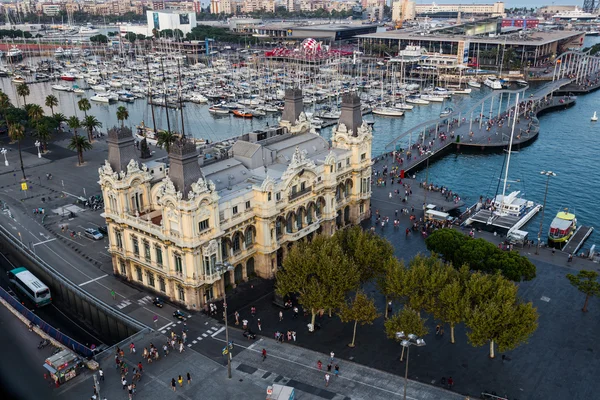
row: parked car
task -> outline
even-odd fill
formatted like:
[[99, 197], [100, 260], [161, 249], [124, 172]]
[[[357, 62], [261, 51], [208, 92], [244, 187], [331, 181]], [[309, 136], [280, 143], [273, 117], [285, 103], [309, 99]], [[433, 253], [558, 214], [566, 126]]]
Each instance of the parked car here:
[[89, 228], [85, 229], [85, 236], [86, 236], [94, 240], [100, 240], [104, 238], [104, 235], [97, 230], [92, 228]]

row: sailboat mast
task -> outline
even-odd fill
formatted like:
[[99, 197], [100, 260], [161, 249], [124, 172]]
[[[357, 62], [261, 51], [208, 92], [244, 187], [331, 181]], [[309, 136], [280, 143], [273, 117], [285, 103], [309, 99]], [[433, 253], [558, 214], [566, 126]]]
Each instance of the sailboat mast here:
[[146, 66], [148, 81], [148, 99], [150, 99], [151, 113], [152, 119], [153, 129], [155, 136], [156, 138], [157, 136], [157, 132], [155, 118], [154, 107], [152, 99], [152, 92], [151, 85], [152, 81], [151, 80], [149, 66], [148, 57], [146, 57]]
[[502, 197], [502, 204], [500, 208], [502, 211], [502, 206], [505, 200], [506, 188], [508, 180], [508, 173], [510, 161], [514, 133], [516, 125], [516, 120], [519, 113], [519, 97], [520, 93], [517, 93], [516, 98], [515, 105], [515, 109], [513, 117], [513, 124], [509, 141], [509, 145], [506, 165], [505, 172], [503, 188]]
[[181, 123], [182, 137], [185, 137], [184, 118], [183, 108], [182, 93], [181, 71], [180, 65], [180, 61], [181, 60], [177, 59], [178, 75], [178, 85], [179, 105], [180, 109]]
[[163, 77], [163, 97], [166, 115], [167, 122], [168, 132], [171, 132], [170, 126], [169, 111], [167, 100], [166, 79], [164, 67], [164, 59], [165, 58], [161, 57], [161, 70]]

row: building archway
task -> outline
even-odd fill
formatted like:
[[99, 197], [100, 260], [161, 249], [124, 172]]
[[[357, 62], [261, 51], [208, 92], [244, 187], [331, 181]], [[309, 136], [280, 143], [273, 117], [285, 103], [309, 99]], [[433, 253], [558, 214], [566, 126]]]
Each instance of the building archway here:
[[350, 222], [350, 207], [348, 206], [347, 205], [344, 209], [344, 224], [349, 224]]
[[238, 264], [235, 266], [234, 273], [234, 281], [236, 285], [242, 282], [243, 282], [243, 275], [242, 264]]
[[342, 211], [340, 210], [338, 210], [336, 214], [336, 225], [339, 227], [343, 226], [342, 225]]
[[248, 259], [246, 263], [246, 273], [248, 277], [254, 276], [255, 275], [254, 262], [254, 258], [252, 257]]
[[225, 287], [231, 286], [231, 274], [228, 270], [227, 272], [225, 272], [223, 276], [224, 282]]

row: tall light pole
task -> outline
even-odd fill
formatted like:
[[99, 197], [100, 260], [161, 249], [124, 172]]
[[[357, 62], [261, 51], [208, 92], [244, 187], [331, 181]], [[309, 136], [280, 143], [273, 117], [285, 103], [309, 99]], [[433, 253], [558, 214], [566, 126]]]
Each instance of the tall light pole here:
[[413, 334], [406, 335], [403, 331], [399, 332], [396, 332], [396, 336], [397, 340], [401, 340], [401, 345], [406, 348], [407, 354], [405, 370], [405, 378], [403, 399], [406, 400], [407, 396], [408, 372], [409, 354], [409, 350], [411, 345], [415, 345], [421, 347], [426, 345], [424, 339], [420, 338]]
[[541, 239], [542, 231], [543, 227], [544, 213], [546, 206], [546, 202], [548, 191], [550, 177], [555, 177], [556, 175], [554, 172], [550, 171], [541, 171], [540, 173], [541, 175], [545, 175], [547, 177], [543, 205], [542, 212], [539, 229], [538, 236], [538, 241], [535, 254], [537, 255], [539, 254], [539, 250], [541, 243]]
[[41, 142], [38, 140], [36, 140], [35, 143], [34, 143], [37, 148], [38, 156], [38, 158], [41, 158], [41, 154], [40, 150]]
[[2, 148], [1, 147], [0, 152], [4, 157], [4, 160], [5, 166], [9, 166], [9, 164], [6, 156], [7, 150], [6, 148]]
[[[424, 201], [423, 212], [425, 213], [427, 209], [427, 200], [426, 202], [427, 196], [427, 188], [429, 181], [428, 183], [429, 167], [429, 158], [433, 156], [434, 152], [430, 150], [429, 150], [423, 154], [427, 156], [426, 165], [426, 180], [424, 190]], [[424, 220], [426, 216], [424, 213]]]
[[215, 265], [217, 272], [221, 275], [221, 279], [223, 282], [223, 296], [225, 328], [226, 339], [227, 359], [228, 378], [230, 379], [232, 378], [231, 367], [231, 350], [229, 347], [228, 321], [226, 294], [224, 279], [223, 278], [224, 274], [234, 269], [233, 265], [227, 262], [219, 263]]

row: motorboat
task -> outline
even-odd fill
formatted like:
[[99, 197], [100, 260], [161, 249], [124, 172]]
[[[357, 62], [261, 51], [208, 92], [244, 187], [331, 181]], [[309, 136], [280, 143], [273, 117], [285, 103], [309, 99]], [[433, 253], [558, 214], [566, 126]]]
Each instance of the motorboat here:
[[515, 81], [517, 85], [522, 86], [528, 86], [528, 82], [524, 80], [517, 80]]
[[209, 113], [221, 115], [225, 115], [230, 113], [230, 111], [229, 109], [216, 106], [213, 106], [208, 109]]
[[100, 33], [100, 31], [91, 26], [89, 27], [81, 27], [78, 33], [80, 35], [96, 35]]
[[74, 90], [70, 87], [65, 85], [59, 84], [55, 84], [50, 87], [54, 90], [61, 91], [65, 91], [70, 92]]
[[376, 115], [395, 117], [400, 117], [404, 115], [403, 111], [396, 108], [390, 107], [376, 107], [372, 109], [372, 113]]
[[26, 82], [25, 78], [19, 75], [16, 75], [10, 80], [14, 83], [21, 84], [19, 83], [24, 83]]
[[401, 110], [406, 111], [411, 110], [415, 107], [414, 106], [409, 104], [403, 103], [398, 103], [394, 104], [394, 107]]
[[76, 89], [74, 86], [73, 90], [73, 94], [74, 93], [77, 95], [81, 95], [85, 94], [85, 91], [82, 89], [78, 87]]
[[11, 61], [19, 60], [23, 58], [23, 52], [17, 47], [13, 45], [7, 52], [6, 54], [6, 58]]
[[314, 117], [310, 119], [310, 125], [318, 129], [320, 129], [324, 123], [325, 122], [321, 119], [317, 117]]
[[481, 88], [481, 83], [478, 82], [474, 80], [471, 80], [467, 82], [467, 85], [473, 88]]
[[206, 103], [208, 102], [208, 98], [200, 94], [195, 94], [191, 96], [189, 100], [194, 103]]
[[419, 105], [426, 105], [430, 104], [430, 102], [421, 98], [414, 96], [410, 96], [405, 99], [406, 103], [414, 104]]
[[97, 93], [89, 99], [91, 100], [89, 101], [93, 101], [106, 104], [118, 100], [118, 95], [111, 93], [106, 92], [108, 93]]
[[64, 55], [64, 49], [61, 47], [57, 47], [54, 52], [54, 56], [57, 58], [63, 57]]
[[332, 110], [334, 111], [324, 111], [320, 113], [319, 112], [316, 116], [322, 119], [339, 119], [341, 115], [341, 112], [336, 110]]
[[135, 97], [131, 94], [119, 94], [118, 96], [118, 100], [124, 102], [132, 103], [135, 101]]
[[254, 116], [251, 112], [243, 110], [233, 110], [233, 112], [234, 116], [244, 118], [253, 118]]
[[495, 90], [499, 90], [502, 89], [502, 85], [500, 81], [493, 77], [489, 77], [484, 81], [484, 85], [490, 88]]
[[569, 213], [567, 210], [558, 212], [556, 216], [551, 223], [548, 234], [548, 243], [550, 247], [562, 248], [566, 243], [574, 234], [576, 232], [577, 222], [575, 214]]
[[440, 114], [440, 118], [442, 118], [450, 116], [453, 112], [452, 108], [445, 108]]
[[420, 98], [429, 102], [436, 102], [440, 103], [444, 101], [445, 97], [436, 95], [434, 94], [423, 94], [425, 95], [421, 95]]
[[452, 94], [470, 94], [472, 91], [472, 89], [470, 88], [456, 88], [451, 91]]
[[63, 73], [60, 77], [61, 80], [68, 81], [75, 81], [75, 79], [76, 79], [74, 75], [70, 73]]
[[262, 110], [256, 109], [254, 109], [249, 111], [254, 117], [259, 117], [266, 116], [266, 112]]
[[107, 87], [104, 85], [90, 85], [90, 88], [95, 91], [98, 92], [105, 92], [107, 91]]

